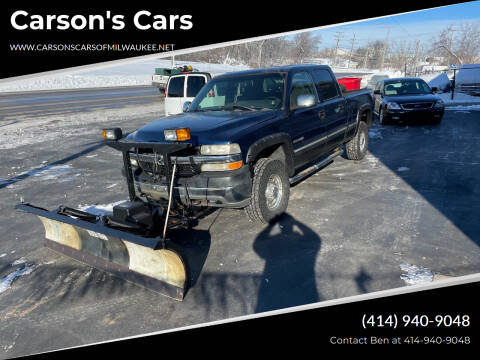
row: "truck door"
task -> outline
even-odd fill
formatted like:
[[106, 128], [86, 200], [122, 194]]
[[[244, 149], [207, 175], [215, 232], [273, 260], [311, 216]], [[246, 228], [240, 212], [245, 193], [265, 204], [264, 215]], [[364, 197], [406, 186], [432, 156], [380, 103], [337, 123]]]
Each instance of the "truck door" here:
[[312, 72], [322, 109], [322, 114], [320, 118], [323, 133], [327, 136], [326, 147], [333, 147], [343, 142], [347, 124], [348, 117], [347, 115], [346, 102], [336, 83], [336, 80], [328, 70], [322, 69], [315, 69]]
[[[288, 129], [285, 130], [291, 135], [295, 156], [295, 164], [297, 168], [316, 156], [311, 152], [317, 152], [322, 145], [322, 125], [319, 117], [322, 111], [322, 107], [319, 103], [317, 94], [314, 83], [310, 74], [306, 71], [301, 71], [293, 74], [290, 85], [289, 112], [289, 118], [287, 122]], [[311, 95], [315, 99], [314, 104], [308, 107], [300, 107], [298, 101], [300, 95]]]
[[185, 90], [185, 81], [186, 75], [176, 75], [169, 78], [169, 80], [167, 84], [167, 88], [165, 100], [165, 115], [167, 116], [180, 113], [182, 112], [182, 108]]

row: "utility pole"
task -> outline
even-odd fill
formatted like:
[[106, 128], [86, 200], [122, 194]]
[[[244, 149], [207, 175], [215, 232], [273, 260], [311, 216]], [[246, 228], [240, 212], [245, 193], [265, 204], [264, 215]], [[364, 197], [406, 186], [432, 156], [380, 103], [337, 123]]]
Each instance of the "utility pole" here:
[[415, 74], [414, 76], [417, 76], [417, 65], [419, 49], [421, 41], [419, 40], [417, 40], [415, 53], [414, 62], [413, 62]]
[[389, 36], [390, 31], [390, 27], [388, 27], [388, 29], [386, 37], [384, 41], [384, 44], [381, 57], [380, 67], [380, 71], [383, 70], [384, 62], [387, 48], [387, 44]]
[[261, 68], [262, 59], [262, 55], [263, 45], [265, 41], [266, 40], [262, 40], [259, 44], [258, 62], [258, 67]]
[[335, 36], [336, 42], [335, 53], [334, 57], [334, 61], [333, 65], [335, 66], [337, 63], [338, 50], [339, 46], [339, 42], [341, 41], [343, 32], [341, 31], [337, 31]]
[[351, 42], [351, 48], [350, 52], [349, 57], [347, 68], [350, 68], [350, 64], [352, 56], [355, 40], [355, 35], [354, 33], [353, 38]]
[[370, 42], [368, 41], [367, 49], [365, 53], [365, 56], [363, 62], [363, 68], [365, 69], [367, 65], [368, 58], [370, 51]]

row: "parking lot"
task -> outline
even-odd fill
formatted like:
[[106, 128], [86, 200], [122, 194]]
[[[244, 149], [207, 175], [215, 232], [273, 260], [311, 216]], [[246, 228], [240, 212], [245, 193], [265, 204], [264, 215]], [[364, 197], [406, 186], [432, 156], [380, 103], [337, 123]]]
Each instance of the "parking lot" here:
[[412, 266], [434, 275], [433, 279], [477, 273], [480, 268], [480, 182], [480, 112], [473, 110], [447, 110], [440, 126], [373, 126], [370, 132], [369, 154], [362, 161], [351, 161], [340, 157], [332, 164], [292, 188], [288, 213], [273, 225], [253, 224], [240, 210], [214, 210], [191, 232], [176, 232], [175, 238], [185, 249], [192, 273], [191, 286], [183, 302], [177, 302], [95, 270], [43, 247], [44, 229], [36, 217], [15, 211], [13, 206], [23, 200], [50, 209], [62, 204], [74, 207], [91, 204], [107, 204], [128, 198], [126, 184], [120, 173], [122, 162], [121, 154], [104, 146], [100, 140], [100, 129], [105, 126], [119, 126], [129, 131], [163, 115], [163, 102], [124, 109], [102, 110], [57, 117], [0, 121], [0, 148], [2, 159], [0, 163], [0, 228], [2, 232], [0, 244], [0, 277], [5, 285], [9, 274], [19, 271], [10, 288], [0, 286], [0, 357], [9, 357], [122, 337], [381, 290], [406, 286], [405, 276]]

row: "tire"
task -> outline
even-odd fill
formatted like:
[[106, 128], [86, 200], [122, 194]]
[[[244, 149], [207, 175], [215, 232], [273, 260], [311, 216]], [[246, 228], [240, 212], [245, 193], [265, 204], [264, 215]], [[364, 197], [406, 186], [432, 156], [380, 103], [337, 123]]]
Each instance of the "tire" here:
[[382, 126], [387, 124], [387, 122], [385, 117], [384, 112], [382, 108], [380, 108], [379, 111], [378, 120], [379, 118], [379, 124], [382, 125]]
[[346, 154], [348, 159], [353, 160], [360, 160], [364, 158], [368, 149], [368, 127], [364, 121], [360, 121], [357, 131], [353, 139], [346, 143]]
[[285, 212], [288, 205], [290, 190], [290, 185], [286, 170], [285, 164], [281, 160], [266, 158], [261, 158], [255, 163], [253, 171], [253, 179], [250, 203], [245, 209], [246, 213], [252, 221], [257, 222], [266, 223]]

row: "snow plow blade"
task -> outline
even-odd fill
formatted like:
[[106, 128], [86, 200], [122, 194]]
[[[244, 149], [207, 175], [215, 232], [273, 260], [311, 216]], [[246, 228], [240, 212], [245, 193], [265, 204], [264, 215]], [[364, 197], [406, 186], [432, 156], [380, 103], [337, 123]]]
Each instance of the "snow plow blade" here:
[[159, 237], [146, 237], [129, 232], [106, 226], [102, 217], [97, 216], [74, 209], [67, 215], [62, 207], [56, 210], [51, 211], [28, 204], [18, 204], [16, 209], [37, 215], [45, 227], [45, 245], [49, 248], [88, 265], [161, 294], [179, 301], [183, 300], [187, 282], [187, 271], [185, 262], [179, 252], [172, 249], [170, 243]]

